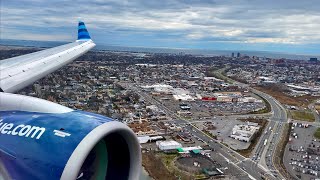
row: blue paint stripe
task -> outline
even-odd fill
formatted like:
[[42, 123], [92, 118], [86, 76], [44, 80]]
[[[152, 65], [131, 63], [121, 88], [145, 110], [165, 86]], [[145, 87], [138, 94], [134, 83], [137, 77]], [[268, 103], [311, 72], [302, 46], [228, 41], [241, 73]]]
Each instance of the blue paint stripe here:
[[81, 25], [77, 27], [79, 28], [77, 29], [86, 29], [85, 25]]
[[87, 31], [87, 29], [83, 28], [77, 30], [79, 31], [77, 32], [82, 31]]
[[78, 32], [88, 32], [87, 29], [78, 29]]
[[78, 32], [78, 36], [87, 35], [89, 36], [89, 33], [87, 32]]
[[89, 35], [81, 35], [77, 37], [79, 38], [77, 39], [91, 39]]
[[81, 39], [91, 39], [91, 38], [88, 31], [87, 31], [86, 27], [84, 23], [80, 21], [79, 23], [78, 30], [78, 40]]

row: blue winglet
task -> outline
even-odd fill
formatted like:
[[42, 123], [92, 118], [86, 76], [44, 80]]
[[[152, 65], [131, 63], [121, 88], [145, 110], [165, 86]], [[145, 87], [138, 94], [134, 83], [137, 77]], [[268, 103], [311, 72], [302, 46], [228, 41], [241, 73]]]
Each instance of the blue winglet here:
[[88, 31], [87, 30], [86, 26], [85, 26], [84, 22], [79, 21], [78, 28], [78, 40], [90, 40], [91, 38]]

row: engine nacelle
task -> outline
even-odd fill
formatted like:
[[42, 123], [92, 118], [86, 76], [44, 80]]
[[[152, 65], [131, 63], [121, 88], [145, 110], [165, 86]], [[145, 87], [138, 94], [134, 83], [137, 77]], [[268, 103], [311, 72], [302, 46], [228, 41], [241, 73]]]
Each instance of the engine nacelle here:
[[[75, 111], [53, 103], [35, 98], [17, 95], [11, 95], [4, 93], [0, 93], [0, 179], [56, 179], [115, 179], [119, 180], [126, 179], [139, 179], [141, 164], [141, 159], [140, 146], [136, 137], [132, 130], [122, 123], [100, 115], [81, 111]], [[16, 111], [5, 109], [11, 102], [7, 102], [5, 107], [3, 100], [8, 100], [8, 97], [13, 98], [19, 102], [19, 108], [15, 107]], [[30, 107], [35, 107], [39, 106], [40, 112], [35, 110], [31, 111], [24, 111], [24, 103]], [[44, 108], [51, 107], [46, 111], [40, 108], [42, 104]], [[20, 97], [24, 101], [18, 101]]]

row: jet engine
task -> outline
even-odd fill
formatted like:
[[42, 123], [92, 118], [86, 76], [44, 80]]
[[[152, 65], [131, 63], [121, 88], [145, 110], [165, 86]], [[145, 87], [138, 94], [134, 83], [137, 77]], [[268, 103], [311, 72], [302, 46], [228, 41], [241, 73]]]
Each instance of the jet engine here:
[[101, 115], [72, 109], [44, 100], [32, 97], [25, 96], [6, 93], [0, 93], [0, 179], [61, 179], [65, 180], [76, 179], [88, 179], [125, 180], [130, 179], [135, 180], [139, 179], [141, 164], [141, 159], [140, 146], [136, 137], [132, 130], [122, 123]]

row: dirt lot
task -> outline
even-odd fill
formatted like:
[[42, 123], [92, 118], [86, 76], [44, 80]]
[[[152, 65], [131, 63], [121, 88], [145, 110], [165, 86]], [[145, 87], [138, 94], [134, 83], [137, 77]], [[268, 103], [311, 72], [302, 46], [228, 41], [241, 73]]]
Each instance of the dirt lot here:
[[315, 118], [312, 112], [304, 110], [291, 110], [290, 109], [289, 114], [292, 119], [306, 121], [310, 122], [314, 122], [315, 120]]
[[145, 168], [148, 173], [153, 179], [160, 180], [176, 180], [178, 175], [179, 176], [180, 176], [182, 180], [190, 180], [193, 178], [192, 177], [177, 171], [175, 167], [173, 165], [173, 159], [177, 156], [175, 155], [169, 155], [160, 153], [150, 152], [144, 152], [146, 153], [142, 153], [142, 164]]
[[282, 103], [283, 104], [292, 105], [290, 106], [306, 107], [313, 101], [319, 99], [319, 97], [307, 95], [302, 96], [298, 97], [292, 97], [286, 94], [282, 91], [280, 91], [278, 90], [282, 88], [275, 85], [272, 86], [263, 87], [259, 86], [253, 87], [272, 96]]
[[314, 138], [315, 137], [319, 139], [320, 139], [320, 128], [318, 128], [314, 134]]
[[143, 153], [142, 156], [142, 163], [149, 175], [155, 179], [161, 179], [161, 178], [169, 180], [173, 180], [175, 179], [173, 174], [167, 170], [167, 168], [162, 164], [161, 159], [156, 157], [155, 154], [156, 153], [147, 152], [149, 153]]

